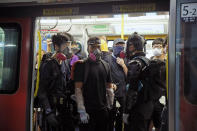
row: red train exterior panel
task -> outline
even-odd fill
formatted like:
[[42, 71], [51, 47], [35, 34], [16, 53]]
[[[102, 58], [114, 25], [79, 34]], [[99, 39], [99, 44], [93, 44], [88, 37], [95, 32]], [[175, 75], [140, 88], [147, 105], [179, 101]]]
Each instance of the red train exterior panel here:
[[29, 18], [18, 18], [16, 19], [12, 18], [10, 19], [0, 19], [0, 22], [4, 23], [8, 23], [8, 22], [12, 23], [16, 23], [20, 24], [22, 33], [21, 46], [20, 65], [19, 81], [18, 90], [13, 94], [0, 94], [0, 130], [3, 131], [25, 131], [26, 129], [26, 106], [30, 106], [31, 105], [27, 105], [27, 95], [28, 81], [29, 61], [30, 44], [31, 24], [31, 19]]

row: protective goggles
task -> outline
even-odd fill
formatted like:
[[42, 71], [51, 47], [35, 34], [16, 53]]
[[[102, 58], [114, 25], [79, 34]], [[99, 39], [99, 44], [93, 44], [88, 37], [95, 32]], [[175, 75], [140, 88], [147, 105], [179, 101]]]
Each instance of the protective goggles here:
[[94, 39], [96, 40], [92, 40], [88, 41], [88, 45], [90, 45], [101, 44], [101, 43], [100, 39]]

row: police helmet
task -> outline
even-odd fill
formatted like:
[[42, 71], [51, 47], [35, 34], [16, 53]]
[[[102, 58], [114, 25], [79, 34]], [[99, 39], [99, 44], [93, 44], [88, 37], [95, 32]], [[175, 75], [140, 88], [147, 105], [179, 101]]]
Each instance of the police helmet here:
[[137, 34], [136, 32], [132, 34], [128, 39], [126, 45], [127, 43], [127, 52], [129, 52], [129, 46], [132, 45], [133, 45], [136, 51], [143, 51], [143, 49], [145, 41], [143, 37], [139, 35], [138, 36], [138, 32]]

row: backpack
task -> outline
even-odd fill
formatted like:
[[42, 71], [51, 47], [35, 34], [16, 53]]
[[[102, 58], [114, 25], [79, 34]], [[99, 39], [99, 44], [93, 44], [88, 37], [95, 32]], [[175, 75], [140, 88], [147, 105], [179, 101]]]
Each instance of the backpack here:
[[[40, 65], [40, 75], [42, 70], [43, 72], [43, 69], [49, 59], [52, 57], [53, 53], [47, 53], [43, 55]], [[40, 104], [37, 95], [34, 99], [34, 106], [35, 108], [39, 108], [40, 106]], [[37, 76], [36, 78], [37, 74], [37, 70], [36, 69], [34, 84], [35, 82], [34, 87], [34, 91], [35, 93], [36, 86]]]
[[165, 62], [158, 60], [150, 60], [147, 58], [143, 56], [138, 56], [131, 60], [128, 64], [131, 64], [133, 61], [141, 67], [141, 70], [139, 70], [139, 74], [137, 78], [137, 85], [136, 87], [132, 87], [132, 85], [129, 85], [129, 87], [130, 91], [127, 92], [126, 103], [126, 112], [130, 112], [131, 114], [130, 120], [131, 119], [136, 119], [134, 118], [138, 115], [136, 114], [140, 114], [140, 117], [144, 119], [150, 119], [153, 111], [155, 101], [159, 100], [159, 99], [162, 95], [162, 88], [166, 88], [160, 83], [163, 81], [161, 77], [163, 71], [161, 71], [165, 69]]
[[150, 60], [147, 58], [143, 56], [139, 56], [134, 58], [134, 60], [141, 62], [144, 65], [141, 70], [139, 80], [139, 86], [138, 91], [139, 93], [142, 89], [144, 100], [145, 101], [153, 100], [154, 101], [159, 100], [159, 99], [162, 95], [163, 89], [165, 89], [165, 62], [160, 60]]
[[49, 53], [51, 52], [44, 54], [41, 61], [40, 66], [40, 71], [42, 71], [48, 61], [49, 60], [50, 60], [53, 54], [54, 53]]

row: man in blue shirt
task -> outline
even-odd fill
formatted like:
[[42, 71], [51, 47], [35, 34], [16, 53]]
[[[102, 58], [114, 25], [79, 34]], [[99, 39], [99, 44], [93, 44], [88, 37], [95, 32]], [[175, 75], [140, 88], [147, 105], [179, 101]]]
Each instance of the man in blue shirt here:
[[[124, 57], [124, 53], [125, 43], [123, 39], [117, 38], [119, 39], [115, 39], [113, 45], [113, 52], [111, 56], [107, 57], [104, 59], [110, 66], [112, 77], [112, 82], [114, 87], [117, 88], [115, 92], [115, 99], [113, 107], [110, 112], [110, 125], [109, 130], [112, 131], [115, 126], [116, 131], [122, 131], [122, 127], [123, 119], [122, 117], [123, 113], [124, 102], [126, 94], [126, 82], [127, 68], [122, 57]], [[113, 124], [116, 123], [115, 125]]]

